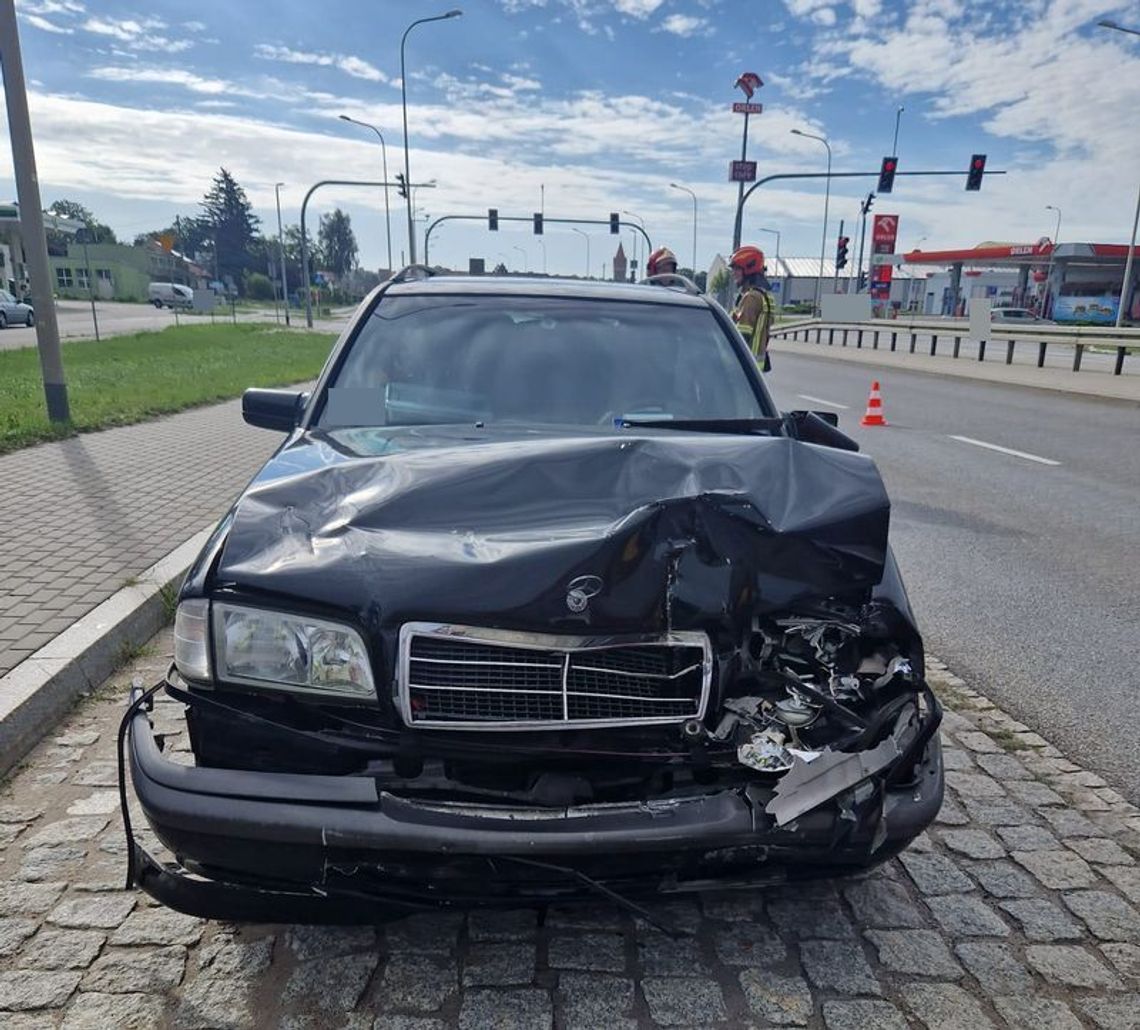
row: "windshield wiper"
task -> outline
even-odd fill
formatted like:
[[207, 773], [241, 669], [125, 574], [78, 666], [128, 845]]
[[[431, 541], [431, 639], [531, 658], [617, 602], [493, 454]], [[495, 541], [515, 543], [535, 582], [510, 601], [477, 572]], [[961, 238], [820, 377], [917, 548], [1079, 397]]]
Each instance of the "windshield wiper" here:
[[766, 418], [736, 419], [620, 419], [619, 428], [644, 428], [669, 429], [685, 431], [747, 434], [754, 433], [765, 433], [771, 436], [784, 425], [784, 419], [780, 417]]

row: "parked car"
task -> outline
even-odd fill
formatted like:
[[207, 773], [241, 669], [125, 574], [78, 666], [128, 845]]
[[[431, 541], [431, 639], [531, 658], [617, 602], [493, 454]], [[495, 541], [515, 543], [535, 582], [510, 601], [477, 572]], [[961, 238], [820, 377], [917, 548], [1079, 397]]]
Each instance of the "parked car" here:
[[35, 325], [35, 314], [32, 305], [18, 300], [12, 293], [0, 289], [0, 329], [6, 328], [10, 325], [20, 325], [31, 327]]
[[[173, 664], [162, 683], [133, 692], [121, 739], [130, 882], [181, 912], [234, 920], [371, 923], [429, 906], [503, 906], [695, 891], [720, 883], [755, 884], [856, 871], [895, 856], [936, 817], [943, 795], [938, 703], [924, 680], [923, 647], [888, 540], [889, 501], [877, 468], [827, 416], [778, 411], [741, 336], [714, 301], [677, 289], [643, 285], [431, 275], [408, 269], [374, 290], [357, 311], [311, 391], [247, 389], [243, 418], [285, 438], [217, 527], [184, 580], [176, 607]], [[193, 766], [168, 758], [146, 713], [157, 691], [185, 706]], [[130, 790], [172, 859], [154, 857], [133, 834], [126, 799]]]
[[181, 284], [165, 282], [153, 282], [148, 285], [148, 301], [157, 308], [167, 307], [189, 308], [193, 306], [194, 293], [190, 287]]
[[991, 308], [991, 323], [998, 323], [1050, 325], [1056, 324], [1050, 320], [1037, 315], [1029, 309], [1012, 307]]

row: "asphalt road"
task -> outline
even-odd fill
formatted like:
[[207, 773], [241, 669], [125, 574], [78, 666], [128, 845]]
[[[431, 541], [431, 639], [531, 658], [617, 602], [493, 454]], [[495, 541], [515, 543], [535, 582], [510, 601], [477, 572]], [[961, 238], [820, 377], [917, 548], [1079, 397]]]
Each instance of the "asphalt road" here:
[[[157, 309], [147, 303], [97, 302], [97, 313], [101, 338], [166, 328], [175, 324], [175, 313], [170, 308]], [[93, 339], [94, 332], [90, 305], [86, 302], [58, 301], [56, 307], [61, 339]], [[36, 329], [23, 327], [11, 327], [0, 332], [0, 351], [36, 346]], [[273, 306], [257, 310], [238, 310], [235, 318], [240, 322], [273, 322], [275, 317]], [[178, 318], [181, 324], [205, 324], [211, 321], [211, 315], [190, 315], [179, 313]], [[231, 317], [229, 309], [220, 307], [212, 318], [218, 322], [230, 321]], [[304, 313], [293, 311], [291, 317], [294, 326], [304, 326]], [[322, 320], [322, 328], [328, 320]]]
[[[892, 497], [892, 538], [929, 649], [1019, 719], [1054, 742], [1074, 760], [1099, 771], [1134, 802], [1140, 802], [1140, 764], [1136, 758], [1140, 726], [1140, 460], [1140, 406], [890, 369], [869, 369], [781, 351], [777, 343], [769, 383], [781, 407], [839, 411], [840, 425], [877, 461]], [[872, 375], [880, 378], [889, 428], [860, 428]], [[1005, 453], [982, 444], [1018, 451], [1023, 455]]]

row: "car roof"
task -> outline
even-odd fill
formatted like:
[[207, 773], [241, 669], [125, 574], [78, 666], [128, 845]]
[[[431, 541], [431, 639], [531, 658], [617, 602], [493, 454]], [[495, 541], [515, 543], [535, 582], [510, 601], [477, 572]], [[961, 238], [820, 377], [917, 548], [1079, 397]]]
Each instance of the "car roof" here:
[[649, 303], [694, 307], [707, 307], [709, 302], [702, 296], [683, 292], [679, 289], [645, 284], [602, 282], [549, 277], [475, 276], [435, 276], [393, 283], [384, 291], [389, 296], [450, 294], [569, 298], [589, 300], [606, 300]]

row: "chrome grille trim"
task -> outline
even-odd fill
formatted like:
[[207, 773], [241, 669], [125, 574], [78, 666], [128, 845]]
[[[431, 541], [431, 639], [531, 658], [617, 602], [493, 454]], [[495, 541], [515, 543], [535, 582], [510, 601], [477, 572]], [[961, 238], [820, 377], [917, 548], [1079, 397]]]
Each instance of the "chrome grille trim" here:
[[[394, 701], [405, 725], [435, 729], [529, 730], [559, 728], [592, 728], [679, 723], [705, 715], [711, 687], [713, 663], [711, 646], [706, 633], [687, 631], [656, 635], [594, 636], [517, 632], [440, 623], [412, 622], [400, 627]], [[439, 698], [462, 693], [493, 717], [478, 719], [413, 713], [412, 693], [431, 690]], [[699, 662], [692, 653], [679, 671], [644, 672], [658, 656], [647, 648], [699, 651]], [[544, 714], [531, 718], [494, 717], [510, 696], [516, 699], [508, 705], [517, 713], [531, 697]], [[412, 656], [414, 642], [443, 641], [460, 652], [454, 660], [439, 656], [445, 652], [428, 644], [428, 657]], [[500, 687], [486, 675], [495, 667], [506, 671]], [[685, 677], [699, 677], [699, 687], [686, 694]], [[633, 709], [657, 707], [657, 714], [627, 714]], [[537, 661], [518, 660], [520, 651], [534, 651]], [[448, 666], [447, 673], [427, 675], [429, 666]], [[461, 682], [464, 668], [472, 670], [474, 684]], [[480, 657], [468, 659], [462, 656], [462, 644], [474, 645], [466, 652]], [[529, 681], [520, 685], [511, 676], [525, 672]], [[502, 662], [492, 659], [493, 648], [505, 652]], [[676, 713], [661, 714], [661, 707], [677, 706]], [[592, 717], [574, 717], [574, 710], [589, 711]], [[608, 707], [615, 714], [598, 716], [597, 711]], [[604, 660], [607, 653], [614, 656], [614, 666]], [[422, 674], [413, 678], [413, 662]]]

